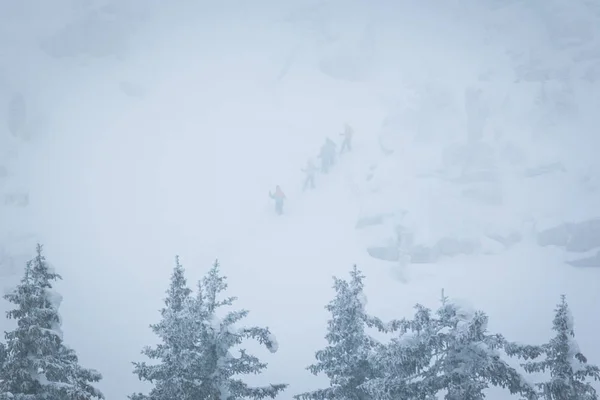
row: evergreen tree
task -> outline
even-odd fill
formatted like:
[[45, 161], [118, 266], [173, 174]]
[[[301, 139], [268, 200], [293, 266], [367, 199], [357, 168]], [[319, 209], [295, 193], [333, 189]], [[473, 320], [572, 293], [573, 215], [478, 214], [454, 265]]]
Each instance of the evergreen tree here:
[[24, 276], [13, 292], [3, 297], [18, 307], [7, 312], [8, 318], [17, 320], [17, 329], [5, 333], [6, 344], [5, 349], [0, 351], [0, 358], [4, 359], [0, 369], [0, 397], [22, 400], [45, 399], [68, 400], [103, 399], [102, 393], [90, 384], [99, 381], [103, 378], [97, 371], [80, 367], [75, 351], [64, 345], [60, 327], [61, 321], [58, 310], [62, 297], [53, 290], [52, 281], [62, 278], [51, 270], [42, 253], [42, 246], [38, 244], [36, 257], [26, 263]]
[[400, 334], [374, 358], [383, 374], [364, 385], [365, 389], [373, 396], [377, 398], [434, 399], [441, 391], [445, 391], [445, 400], [480, 400], [485, 398], [484, 392], [490, 385], [508, 388], [512, 394], [518, 393], [528, 398], [535, 398], [535, 390], [527, 384], [519, 373], [502, 360], [500, 352], [504, 347], [505, 339], [500, 335], [487, 333], [487, 317], [482, 311], [472, 312], [448, 301], [444, 296], [441, 306], [434, 315], [429, 309], [417, 304], [415, 319], [398, 321]]
[[411, 320], [405, 319], [395, 322], [395, 329], [399, 335], [391, 339], [390, 343], [384, 346], [379, 346], [375, 355], [371, 357], [371, 362], [381, 374], [362, 384], [363, 389], [373, 398], [382, 399], [413, 399], [432, 400], [437, 399], [438, 388], [430, 382], [425, 383], [424, 380], [427, 376], [427, 372], [436, 354], [438, 335], [440, 329], [433, 316], [431, 310], [417, 303], [415, 317]]
[[153, 383], [154, 387], [147, 396], [139, 393], [129, 396], [133, 400], [180, 400], [205, 399], [210, 400], [261, 399], [267, 397], [273, 398], [288, 385], [281, 384], [264, 387], [251, 387], [233, 376], [241, 374], [258, 373], [267, 366], [241, 349], [239, 358], [234, 357], [229, 350], [247, 338], [254, 338], [274, 353], [277, 349], [277, 341], [268, 329], [255, 327], [236, 329], [234, 324], [249, 314], [246, 310], [228, 312], [221, 321], [216, 314], [220, 307], [233, 305], [234, 297], [230, 297], [220, 300], [218, 295], [227, 288], [225, 277], [219, 276], [219, 267], [217, 261], [207, 275], [198, 283], [198, 293], [194, 299], [191, 295], [191, 290], [187, 288], [183, 268], [177, 259], [164, 307], [161, 311], [162, 319], [160, 323], [151, 326], [154, 332], [164, 341], [155, 348], [146, 347], [142, 352], [151, 359], [160, 360], [158, 364], [135, 363], [135, 373], [142, 379]]
[[352, 279], [348, 281], [334, 277], [334, 287], [336, 294], [333, 300], [325, 307], [331, 314], [331, 318], [328, 322], [328, 331], [326, 338], [329, 344], [322, 350], [316, 352], [317, 363], [310, 365], [307, 369], [315, 375], [323, 372], [330, 380], [331, 387], [297, 395], [294, 398], [301, 400], [343, 399], [352, 400], [361, 400], [369, 398], [361, 385], [376, 374], [368, 360], [379, 343], [365, 332], [365, 327], [376, 327], [382, 331], [387, 328], [377, 319], [366, 314], [365, 309], [366, 299], [363, 292], [364, 286], [363, 281], [364, 277], [355, 265], [350, 273]]
[[275, 398], [277, 394], [286, 388], [288, 384], [273, 384], [263, 387], [252, 387], [234, 376], [259, 373], [268, 366], [242, 348], [238, 358], [231, 354], [231, 349], [239, 345], [246, 339], [255, 339], [273, 353], [279, 348], [276, 339], [267, 328], [253, 327], [238, 328], [234, 325], [248, 315], [248, 310], [228, 311], [221, 320], [217, 314], [221, 307], [231, 306], [237, 297], [227, 297], [221, 300], [219, 295], [227, 289], [226, 277], [220, 275], [219, 264], [216, 260], [211, 269], [198, 285], [198, 292], [193, 307], [196, 322], [194, 332], [198, 354], [202, 355], [196, 364], [197, 379], [203, 383], [201, 394], [198, 398], [217, 400], [252, 399]]
[[[4, 367], [4, 364], [7, 358], [7, 354], [6, 347], [4, 343], [0, 342], [0, 387], [4, 386], [3, 385], [2, 382], [3, 376], [2, 378], [3, 374], [2, 372]], [[0, 400], [3, 400], [7, 398], [8, 394], [8, 393], [4, 391], [0, 391]]]
[[446, 390], [445, 400], [481, 400], [485, 398], [484, 392], [490, 385], [509, 389], [510, 394], [519, 394], [531, 399], [537, 397], [534, 388], [526, 383], [522, 375], [503, 360], [500, 351], [504, 349], [505, 340], [502, 335], [488, 333], [487, 329], [488, 321], [487, 315], [480, 311], [471, 312], [452, 303], [443, 298], [442, 306], [437, 312], [439, 325], [441, 329], [437, 335], [442, 345], [435, 346], [437, 352], [442, 352], [443, 356], [437, 356], [428, 373], [427, 379], [439, 390]]
[[134, 363], [134, 372], [140, 380], [149, 381], [155, 385], [147, 396], [137, 392], [129, 397], [133, 400], [140, 400], [147, 399], [152, 400], [191, 399], [198, 386], [197, 382], [190, 378], [193, 373], [189, 360], [196, 354], [193, 344], [192, 319], [189, 312], [189, 304], [191, 300], [191, 291], [187, 286], [184, 269], [176, 256], [176, 264], [172, 273], [167, 296], [164, 301], [165, 305], [160, 311], [162, 318], [159, 323], [150, 325], [153, 332], [161, 339], [162, 343], [154, 347], [146, 346], [141, 352], [150, 359], [160, 361], [155, 364], [149, 365], [145, 362]]
[[[588, 380], [600, 381], [600, 370], [597, 366], [587, 364], [587, 360], [580, 351], [575, 340], [573, 318], [564, 295], [555, 310], [552, 329], [556, 332], [556, 336], [548, 343], [540, 346], [529, 346], [511, 345], [510, 354], [519, 356], [529, 361], [522, 365], [528, 373], [540, 372], [550, 372], [550, 381], [537, 384], [542, 398], [548, 400], [598, 400], [598, 394]], [[541, 356], [545, 358], [541, 361], [533, 361]]]

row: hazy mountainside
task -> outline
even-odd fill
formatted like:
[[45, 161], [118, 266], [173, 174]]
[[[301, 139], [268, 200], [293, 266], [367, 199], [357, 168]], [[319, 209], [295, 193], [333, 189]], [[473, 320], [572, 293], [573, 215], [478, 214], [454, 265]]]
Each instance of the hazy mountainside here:
[[[30, 2], [1, 3], [0, 105], [7, 113], [0, 131], [0, 277], [11, 285], [39, 240], [45, 242], [49, 258], [65, 278], [61, 286], [65, 337], [81, 354], [82, 360], [105, 374], [100, 386], [109, 399], [140, 389], [129, 362], [139, 359], [140, 344], [155, 341], [146, 325], [155, 321], [175, 253], [181, 255], [194, 282], [217, 256], [245, 308], [252, 310], [249, 323], [268, 324], [279, 337], [280, 353], [268, 359], [269, 372], [256, 380], [290, 382], [293, 386], [281, 398], [316, 387], [321, 382], [302, 370], [322, 343], [332, 274], [344, 274], [356, 261], [367, 274], [368, 307], [384, 317], [408, 315], [414, 302], [433, 303], [442, 287], [489, 312], [493, 326], [519, 341], [545, 341], [553, 305], [563, 291], [571, 298], [582, 348], [594, 349], [597, 325], [589, 315], [600, 303], [597, 269], [583, 269], [579, 266], [600, 266], [598, 138], [599, 9], [593, 1], [487, 1], [409, 2], [315, 1], [202, 4], [185, 0], [167, 3], [132, 1], [53, 2], [29, 13]], [[331, 175], [317, 177], [317, 190], [302, 194], [300, 169], [328, 136], [337, 141], [345, 121], [356, 129], [354, 152], [343, 156]], [[279, 183], [289, 197], [284, 217], [275, 219], [266, 193]], [[598, 363], [600, 350], [587, 355]]]

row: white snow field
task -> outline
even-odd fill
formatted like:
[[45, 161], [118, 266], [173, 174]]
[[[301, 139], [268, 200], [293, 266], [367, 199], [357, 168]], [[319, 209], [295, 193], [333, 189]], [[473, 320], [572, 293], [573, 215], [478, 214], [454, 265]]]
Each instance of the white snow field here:
[[[5, 204], [0, 211], [0, 265], [3, 287], [17, 282], [21, 267], [7, 266], [10, 252], [20, 262], [37, 240], [44, 244], [47, 257], [64, 279], [59, 286], [65, 343], [77, 350], [83, 365], [100, 370], [104, 377], [98, 386], [110, 400], [148, 389], [133, 375], [131, 362], [144, 359], [139, 350], [157, 341], [147, 325], [157, 322], [176, 254], [180, 255], [191, 288], [218, 257], [229, 284], [229, 293], [239, 297], [237, 306], [251, 311], [245, 323], [269, 326], [280, 344], [276, 355], [251, 344], [247, 345], [270, 365], [265, 373], [247, 380], [258, 383], [290, 383], [281, 400], [329, 383], [305, 370], [325, 341], [327, 313], [323, 307], [333, 297], [332, 276], [346, 276], [355, 262], [366, 275], [367, 311], [384, 319], [409, 317], [416, 302], [435, 307], [443, 288], [448, 296], [460, 298], [490, 315], [490, 329], [518, 342], [542, 343], [549, 338], [554, 308], [564, 293], [574, 314], [577, 341], [591, 363], [600, 363], [597, 332], [600, 327], [600, 268], [581, 268], [566, 262], [596, 253], [600, 243], [569, 253], [570, 242], [563, 246], [540, 246], [539, 234], [549, 227], [599, 218], [598, 100], [594, 71], [600, 72], [600, 55], [592, 53], [599, 30], [598, 15], [584, 10], [584, 2], [570, 1], [569, 19], [555, 1], [525, 6], [519, 2], [412, 2], [357, 1], [222, 3], [210, 6], [182, 1], [166, 6], [152, 1], [124, 49], [118, 45], [117, 57], [82, 56], [53, 58], [21, 37], [25, 49], [3, 68], [2, 83], [8, 94], [20, 88], [33, 100], [33, 113], [41, 115], [26, 140], [1, 131], [0, 163], [14, 171], [2, 181], [3, 196], [14, 185], [30, 193], [27, 207]], [[355, 127], [354, 151], [342, 155], [331, 174], [317, 176], [315, 191], [302, 192], [302, 169], [328, 136], [338, 142], [345, 122]], [[404, 225], [432, 261], [404, 264], [370, 256], [395, 251], [394, 225]], [[473, 87], [482, 89], [489, 112], [482, 139], [468, 139], [464, 92]], [[283, 216], [277, 217], [267, 193], [279, 183], [288, 197]], [[466, 159], [489, 175], [474, 182], [463, 182]], [[360, 221], [386, 214], [382, 221], [362, 228]], [[35, 32], [42, 37], [57, 29], [57, 21]], [[490, 390], [490, 400], [509, 398], [507, 392]], [[131, 0], [118, 16], [142, 6]], [[20, 76], [15, 64], [26, 60], [28, 66]], [[0, 327], [6, 329], [13, 323], [0, 318]], [[462, 239], [469, 250], [455, 250]]]

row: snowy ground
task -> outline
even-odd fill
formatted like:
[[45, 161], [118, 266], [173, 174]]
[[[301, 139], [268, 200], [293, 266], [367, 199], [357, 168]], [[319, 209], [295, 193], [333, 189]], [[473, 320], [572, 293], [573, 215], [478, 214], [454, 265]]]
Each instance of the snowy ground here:
[[[327, 383], [304, 370], [324, 342], [327, 314], [323, 308], [332, 296], [332, 275], [345, 276], [354, 262], [365, 272], [369, 311], [385, 319], [410, 315], [416, 301], [434, 307], [443, 287], [449, 296], [462, 298], [490, 314], [490, 328], [516, 341], [539, 343], [549, 338], [552, 312], [560, 294], [566, 294], [575, 316], [580, 346], [591, 362], [600, 363], [600, 351], [594, 342], [597, 323], [592, 314], [600, 305], [600, 269], [575, 269], [567, 265], [562, 250], [538, 247], [531, 232], [522, 228], [523, 241], [498, 255], [460, 256], [398, 270], [396, 265], [369, 257], [365, 249], [377, 239], [354, 228], [358, 218], [366, 212], [410, 209], [421, 236], [429, 238], [490, 227], [518, 226], [527, 219], [562, 221], [595, 216], [596, 195], [583, 198], [572, 174], [529, 182], [516, 177], [518, 170], [502, 166], [504, 204], [485, 208], [464, 201], [445, 185], [436, 185], [416, 176], [444, 167], [442, 149], [463, 139], [464, 118], [435, 100], [410, 101], [413, 87], [432, 82], [451, 93], [449, 101], [461, 100], [464, 86], [485, 61], [477, 57], [467, 24], [451, 31], [456, 21], [442, 14], [420, 25], [412, 22], [423, 13], [403, 14], [403, 31], [392, 31], [393, 17], [383, 7], [377, 13], [356, 9], [339, 12], [332, 29], [359, 37], [368, 18], [380, 23], [374, 53], [356, 70], [344, 72], [344, 76], [366, 74], [364, 81], [335, 80], [318, 70], [319, 60], [343, 51], [330, 43], [307, 39], [311, 27], [302, 34], [284, 27], [278, 10], [248, 19], [242, 10], [224, 23], [183, 19], [176, 30], [169, 23], [182, 15], [175, 13], [163, 17], [151, 35], [142, 32], [126, 60], [75, 65], [70, 61], [39, 58], [61, 78], [49, 83], [40, 102], [46, 106], [45, 130], [20, 147], [18, 169], [31, 198], [27, 211], [2, 211], [14, 232], [35, 233], [65, 281], [58, 286], [64, 298], [61, 308], [66, 342], [78, 351], [84, 365], [99, 369], [105, 377], [100, 386], [110, 400], [144, 388], [132, 374], [131, 361], [141, 360], [140, 349], [156, 340], [147, 325], [156, 321], [176, 253], [180, 255], [192, 285], [218, 256], [239, 306], [251, 310], [248, 322], [269, 326], [277, 336], [281, 350], [275, 355], [256, 349], [269, 365], [268, 371], [253, 381], [291, 383], [282, 399]], [[560, 160], [579, 170], [592, 155], [570, 138], [536, 142], [520, 139], [531, 125], [521, 126], [520, 104], [513, 102], [502, 125], [510, 141], [519, 145], [534, 166], [537, 159]], [[303, 193], [301, 169], [329, 134], [336, 141], [345, 121], [356, 129], [355, 151], [342, 157], [332, 174], [317, 177], [317, 191]], [[408, 134], [394, 139], [401, 150], [386, 159], [378, 141], [384, 119], [406, 105], [420, 109], [424, 117], [416, 123], [424, 133], [419, 141]], [[289, 198], [283, 217], [275, 217], [267, 193], [280, 183]], [[145, 88], [141, 97], [126, 96], [118, 85], [125, 80]], [[370, 166], [377, 165], [376, 179], [366, 182]], [[416, 124], [400, 117], [409, 133]], [[453, 37], [441, 39], [433, 27]], [[497, 54], [483, 47], [478, 54]], [[492, 89], [502, 91], [502, 82]]]

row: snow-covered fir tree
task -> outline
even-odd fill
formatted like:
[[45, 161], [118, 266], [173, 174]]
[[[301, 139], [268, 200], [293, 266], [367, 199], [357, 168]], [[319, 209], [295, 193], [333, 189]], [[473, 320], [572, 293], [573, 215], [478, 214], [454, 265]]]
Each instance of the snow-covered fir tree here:
[[52, 281], [62, 278], [52, 270], [43, 255], [42, 246], [38, 244], [36, 257], [27, 262], [23, 278], [13, 292], [3, 297], [17, 307], [7, 312], [7, 318], [17, 320], [17, 329], [5, 333], [6, 345], [0, 356], [3, 360], [0, 370], [0, 398], [10, 398], [16, 400], [42, 399], [65, 400], [103, 399], [103, 394], [91, 384], [101, 380], [101, 374], [94, 370], [80, 367], [75, 351], [64, 345], [61, 328], [61, 320], [58, 311], [62, 297], [53, 290]]
[[532, 399], [536, 397], [535, 389], [526, 383], [522, 375], [503, 360], [500, 353], [506, 342], [501, 335], [487, 333], [488, 317], [482, 312], [469, 310], [449, 301], [443, 296], [441, 307], [436, 312], [417, 304], [415, 316], [412, 320], [404, 320], [397, 322], [400, 335], [383, 348], [374, 358], [383, 375], [372, 380], [363, 386], [375, 398], [435, 399], [443, 391], [445, 400], [480, 400], [485, 398], [484, 390], [491, 386], [497, 386], [509, 389], [512, 394], [520, 394], [527, 398]]
[[2, 367], [4, 362], [5, 362], [7, 355], [6, 346], [4, 343], [0, 342], [0, 367]]
[[274, 353], [277, 349], [277, 341], [267, 328], [236, 328], [235, 324], [247, 315], [248, 311], [244, 310], [227, 312], [221, 320], [217, 314], [221, 307], [233, 305], [234, 297], [219, 299], [219, 294], [228, 288], [224, 277], [219, 275], [219, 266], [217, 261], [206, 276], [199, 282], [197, 296], [191, 297], [191, 290], [187, 288], [183, 268], [177, 259], [164, 307], [161, 311], [162, 319], [160, 323], [150, 326], [163, 342], [154, 348], [146, 347], [142, 352], [151, 359], [159, 361], [157, 364], [135, 363], [135, 372], [140, 379], [152, 382], [154, 386], [148, 395], [138, 393], [129, 397], [133, 400], [190, 400], [194, 399], [223, 400], [273, 398], [288, 385], [282, 384], [271, 385], [264, 387], [251, 387], [235, 376], [246, 374], [256, 374], [266, 368], [266, 364], [241, 349], [239, 357], [234, 357], [230, 352], [231, 348], [240, 344], [247, 338], [254, 338]]
[[232, 348], [242, 344], [245, 339], [255, 339], [273, 353], [278, 350], [278, 344], [275, 337], [268, 328], [254, 327], [237, 327], [237, 323], [248, 315], [248, 310], [227, 311], [221, 318], [218, 313], [222, 307], [231, 306], [237, 297], [219, 297], [228, 287], [225, 276], [220, 275], [219, 264], [216, 260], [211, 269], [198, 285], [198, 292], [193, 307], [193, 313], [195, 317], [195, 341], [199, 354], [202, 354], [201, 362], [196, 365], [198, 374], [197, 379], [203, 382], [201, 396], [197, 398], [216, 400], [254, 399], [273, 398], [287, 387], [287, 384], [273, 384], [262, 387], [253, 387], [245, 383], [239, 376], [249, 374], [258, 374], [266, 368], [267, 364], [240, 348], [237, 358], [231, 352]]
[[[549, 342], [540, 346], [533, 346], [511, 345], [508, 351], [510, 355], [516, 355], [529, 361], [522, 365], [528, 373], [539, 372], [550, 372], [550, 380], [537, 384], [540, 392], [540, 397], [546, 400], [598, 400], [598, 394], [589, 381], [600, 381], [600, 370], [597, 366], [588, 364], [586, 358], [580, 351], [575, 339], [573, 317], [564, 296], [562, 296], [561, 301], [555, 310], [555, 316], [553, 320], [553, 329], [556, 334]], [[540, 357], [544, 358], [540, 361], [534, 361]]]
[[437, 336], [439, 329], [432, 314], [431, 310], [417, 303], [415, 317], [411, 320], [405, 319], [395, 322], [398, 336], [391, 339], [390, 343], [384, 346], [379, 346], [375, 355], [371, 357], [371, 362], [381, 374], [363, 384], [363, 388], [372, 398], [383, 399], [437, 399], [437, 388], [430, 385], [422, 384], [423, 380], [435, 354]]
[[370, 357], [379, 343], [366, 333], [366, 327], [376, 327], [381, 330], [385, 329], [383, 324], [377, 319], [366, 314], [365, 308], [366, 298], [363, 291], [364, 287], [362, 273], [355, 265], [350, 273], [351, 277], [350, 282], [334, 277], [334, 287], [336, 294], [334, 298], [325, 308], [331, 313], [331, 318], [328, 322], [328, 330], [326, 337], [328, 344], [325, 348], [316, 352], [317, 362], [306, 369], [315, 375], [323, 373], [330, 379], [330, 387], [310, 392], [299, 394], [294, 397], [299, 400], [317, 400], [328, 399], [361, 400], [369, 398], [361, 386], [368, 380], [374, 377], [375, 373], [369, 361]]
[[[2, 387], [2, 374], [2, 370], [7, 357], [7, 353], [5, 344], [1, 342], [0, 343], [0, 387]], [[9, 392], [8, 392], [4, 390], [0, 391], [0, 400], [4, 400], [9, 396]]]
[[488, 323], [488, 316], [481, 311], [471, 311], [443, 298], [442, 305], [437, 311], [438, 323], [441, 329], [438, 333], [439, 341], [442, 345], [435, 346], [435, 351], [442, 354], [434, 356], [434, 362], [428, 372], [428, 380], [440, 390], [446, 390], [445, 400], [480, 400], [485, 398], [484, 390], [491, 386], [501, 387], [509, 390], [510, 394], [519, 394], [529, 399], [534, 399], [536, 395], [534, 387], [528, 384], [523, 376], [503, 360], [501, 353], [506, 342], [502, 335], [489, 333], [487, 329]]
[[189, 311], [191, 300], [191, 290], [187, 286], [184, 268], [176, 256], [176, 263], [170, 279], [170, 285], [164, 301], [165, 305], [160, 311], [162, 319], [159, 323], [150, 325], [153, 332], [163, 341], [155, 347], [146, 346], [141, 352], [149, 358], [158, 362], [150, 365], [145, 362], [134, 362], [134, 372], [140, 380], [151, 382], [154, 386], [148, 395], [137, 393], [130, 396], [131, 400], [166, 400], [175, 399], [182, 400], [194, 398], [198, 390], [199, 383], [195, 381], [192, 359], [199, 357], [194, 346], [193, 331], [193, 319]]

